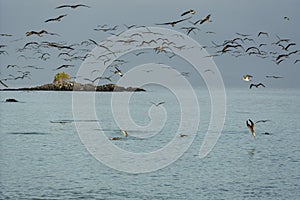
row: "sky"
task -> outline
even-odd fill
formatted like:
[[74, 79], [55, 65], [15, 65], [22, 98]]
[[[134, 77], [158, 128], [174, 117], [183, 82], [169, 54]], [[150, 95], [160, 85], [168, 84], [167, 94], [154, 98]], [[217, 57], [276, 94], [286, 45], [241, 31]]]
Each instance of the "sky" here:
[[[186, 34], [182, 27], [189, 27], [194, 26], [187, 21], [194, 22], [211, 14], [211, 22], [194, 25], [201, 30], [189, 33], [190, 37], [204, 47], [208, 54], [213, 55], [224, 47], [214, 48], [212, 41], [220, 45], [225, 41], [240, 37], [237, 33], [249, 34], [254, 41], [238, 41], [245, 48], [266, 44], [259, 49], [267, 52], [267, 58], [260, 58], [254, 55], [245, 55], [236, 57], [229, 54], [235, 50], [241, 50], [232, 48], [227, 52], [213, 59], [221, 74], [225, 87], [243, 87], [248, 88], [250, 84], [241, 80], [242, 76], [248, 74], [253, 76], [253, 83], [263, 82], [269, 88], [299, 88], [300, 83], [298, 76], [300, 69], [300, 62], [294, 63], [299, 58], [300, 52], [293, 54], [278, 64], [274, 62], [276, 56], [298, 50], [300, 43], [299, 12], [300, 2], [296, 0], [281, 1], [277, 0], [190, 0], [153, 0], [149, 1], [141, 0], [99, 0], [74, 1], [68, 0], [28, 0], [24, 1], [14, 0], [0, 0], [0, 34], [9, 34], [13, 36], [0, 36], [0, 44], [6, 46], [0, 48], [1, 51], [8, 52], [0, 54], [1, 73], [0, 78], [11, 88], [34, 86], [52, 82], [55, 74], [63, 71], [75, 77], [79, 67], [83, 61], [79, 60], [66, 61], [57, 55], [66, 51], [53, 48], [29, 49], [20, 52], [19, 49], [29, 42], [36, 42], [40, 43], [44, 41], [60, 43], [66, 45], [70, 45], [91, 39], [98, 42], [103, 41], [112, 36], [107, 32], [93, 30], [105, 24], [109, 27], [119, 26], [112, 33], [119, 33], [127, 29], [123, 24], [130, 25], [135, 24], [141, 26], [166, 28]], [[153, 49], [147, 49], [147, 55], [142, 56], [126, 55], [121, 58], [127, 61], [126, 66], [120, 66], [124, 73], [139, 64], [148, 63], [164, 63], [176, 68], [180, 72], [188, 73], [187, 79], [193, 84], [204, 84], [200, 76], [195, 76], [192, 68], [188, 63], [179, 58], [170, 59], [163, 53], [156, 54]], [[26, 32], [43, 30], [60, 35], [26, 36]], [[273, 43], [278, 41], [277, 35], [282, 39], [291, 39], [288, 43], [282, 42], [283, 47], [295, 42], [287, 51], [283, 50], [277, 45]], [[173, 27], [155, 24], [179, 20], [191, 16], [192, 18]], [[68, 4], [82, 4], [90, 6], [86, 7], [54, 9], [58, 6]], [[30, 79], [4, 80], [14, 77], [21, 76], [25, 71], [30, 71]], [[63, 14], [68, 14], [59, 22], [43, 22], [46, 20]], [[180, 16], [183, 12], [193, 9], [197, 12], [193, 15]], [[58, 70], [54, 70], [63, 64], [73, 65], [75, 66]], [[50, 53], [49, 59], [43, 60], [39, 57], [44, 53]], [[283, 77], [278, 79], [264, 77], [273, 75]], [[268, 36], [264, 35], [258, 36], [260, 31], [267, 32]], [[76, 50], [70, 53], [76, 53], [83, 46], [76, 46]], [[27, 68], [28, 65], [44, 69]], [[92, 50], [94, 45], [88, 45], [88, 49]], [[274, 56], [268, 52], [279, 52]], [[107, 75], [112, 74], [111, 70], [107, 70]], [[17, 65], [17, 67], [6, 67], [9, 65]], [[120, 78], [115, 76], [113, 82]], [[111, 83], [107, 80], [100, 83]], [[83, 51], [77, 54], [83, 55]]]

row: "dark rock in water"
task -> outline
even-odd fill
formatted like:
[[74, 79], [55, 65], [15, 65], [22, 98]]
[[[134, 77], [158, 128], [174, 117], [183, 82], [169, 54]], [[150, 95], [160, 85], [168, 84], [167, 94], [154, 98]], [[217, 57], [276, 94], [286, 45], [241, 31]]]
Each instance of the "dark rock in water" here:
[[134, 92], [147, 91], [142, 88], [129, 87], [127, 88], [113, 84], [108, 84], [97, 86], [90, 84], [83, 84], [75, 82], [54, 82], [56, 83], [45, 84], [43, 85], [30, 88], [9, 89], [3, 89], [4, 91], [15, 90], [27, 90], [34, 91], [32, 90], [39, 91], [90, 91], [109, 92]]
[[11, 98], [7, 99], [6, 98], [6, 102], [18, 102], [18, 100]]

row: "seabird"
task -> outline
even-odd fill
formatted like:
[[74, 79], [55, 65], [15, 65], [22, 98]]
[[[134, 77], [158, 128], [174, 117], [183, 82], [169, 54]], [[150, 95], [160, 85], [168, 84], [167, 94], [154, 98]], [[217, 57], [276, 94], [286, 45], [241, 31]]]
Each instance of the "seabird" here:
[[128, 135], [127, 131], [123, 130], [120, 130], [120, 131], [126, 138]]
[[275, 78], [273, 79], [284, 78], [280, 76], [276, 76], [272, 75], [273, 76], [266, 76], [266, 78]]
[[268, 38], [269, 36], [267, 32], [262, 32], [262, 31], [258, 33], [258, 37], [261, 35], [266, 35]]
[[121, 140], [123, 138], [117, 137], [113, 137], [108, 139], [112, 140]]
[[42, 37], [42, 34], [56, 35], [60, 36], [58, 34], [54, 33], [50, 33], [43, 29], [44, 30], [38, 31], [40, 32], [32, 31], [26, 32], [26, 36], [30, 36], [34, 34], [39, 35], [37, 36]]
[[62, 5], [55, 8], [55, 9], [66, 8], [68, 7], [74, 9], [78, 7], [84, 7], [91, 8], [89, 6], [82, 4], [79, 4], [75, 5]]
[[52, 21], [62, 21], [60, 20], [64, 17], [68, 15], [66, 14], [62, 14], [64, 15], [61, 15], [55, 18], [52, 18], [45, 20], [46, 23]]
[[249, 118], [246, 122], [247, 127], [249, 128], [254, 138], [255, 140], [256, 138], [256, 134], [254, 130], [254, 124], [252, 120], [250, 119]]
[[4, 36], [8, 37], [13, 36], [11, 34], [1, 33], [0, 36]]
[[286, 46], [286, 47], [281, 44], [278, 44], [278, 46], [282, 47], [282, 50], [288, 51], [288, 49], [291, 45], [292, 46], [296, 45], [296, 43], [291, 43]]
[[1, 79], [0, 82], [0, 83], [7, 88], [9, 87], [3, 82], [2, 81]]
[[250, 84], [250, 88], [249, 86], [250, 90], [254, 85], [257, 89], [259, 86], [265, 87], [265, 85], [261, 83], [257, 83], [259, 84]]
[[189, 135], [185, 134], [181, 134], [178, 136], [183, 137], [187, 137]]
[[155, 24], [156, 25], [171, 25], [173, 28], [177, 23], [185, 21], [189, 19], [191, 19], [191, 17], [187, 17], [189, 18], [185, 18], [180, 20], [170, 22]]
[[183, 16], [189, 14], [195, 14], [197, 12], [195, 10], [191, 9], [181, 14], [181, 16]]
[[210, 19], [211, 14], [210, 16], [210, 14], [205, 17], [207, 18], [202, 19], [200, 22], [200, 24], [203, 24], [205, 22], [211, 22]]
[[166, 102], [163, 101], [158, 103], [150, 102], [157, 107], [160, 105], [164, 104]]
[[246, 74], [248, 75], [244, 75], [241, 80], [249, 82], [247, 81], [251, 81], [251, 79], [253, 76]]
[[116, 71], [115, 69], [114, 73], [119, 75], [121, 78], [123, 75], [123, 74], [120, 69], [119, 69], [116, 67], [115, 66]]
[[271, 122], [271, 120], [259, 120], [255, 122], [256, 124], [259, 123]]
[[73, 67], [75, 65], [69, 65], [63, 64], [65, 65], [61, 65], [61, 66], [56, 68], [54, 71], [57, 70], [64, 68]]

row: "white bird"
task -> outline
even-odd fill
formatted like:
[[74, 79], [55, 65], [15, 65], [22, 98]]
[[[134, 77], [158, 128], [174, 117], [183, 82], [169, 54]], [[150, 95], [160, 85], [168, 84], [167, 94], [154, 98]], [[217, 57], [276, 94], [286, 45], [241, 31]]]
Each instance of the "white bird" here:
[[249, 82], [250, 80], [251, 82], [251, 78], [254, 76], [248, 75], [244, 75], [241, 80]]
[[123, 130], [120, 130], [120, 131], [126, 138], [128, 135], [127, 131]]
[[249, 128], [254, 138], [255, 140], [256, 138], [256, 134], [254, 130], [254, 122], [252, 120], [248, 119], [246, 122], [247, 127]]

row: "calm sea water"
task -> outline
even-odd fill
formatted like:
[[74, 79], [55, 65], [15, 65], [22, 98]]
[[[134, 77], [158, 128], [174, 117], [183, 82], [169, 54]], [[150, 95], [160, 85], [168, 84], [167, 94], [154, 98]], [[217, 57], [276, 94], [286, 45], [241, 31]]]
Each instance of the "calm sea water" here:
[[[198, 156], [200, 147], [207, 129], [210, 116], [210, 100], [208, 92], [199, 88], [196, 92], [198, 96], [201, 114], [201, 123], [195, 139], [189, 149], [175, 162], [157, 171], [140, 174], [131, 174], [115, 170], [98, 161], [89, 153], [81, 142], [73, 123], [72, 104], [72, 92], [0, 92], [1, 125], [0, 132], [1, 137], [0, 144], [0, 199], [157, 199], [300, 199], [300, 172], [299, 168], [300, 148], [300, 90], [283, 90], [261, 89], [254, 90], [242, 89], [227, 89], [227, 112], [224, 128], [216, 145], [207, 157], [201, 160]], [[150, 152], [165, 145], [174, 136], [180, 119], [180, 110], [174, 95], [164, 90], [151, 90], [145, 93], [135, 93], [131, 98], [130, 109], [133, 120], [140, 125], [145, 125], [149, 124], [148, 110], [153, 102], [165, 101], [164, 107], [168, 113], [166, 123], [160, 134], [150, 138], [135, 140], [130, 137], [119, 141], [113, 141], [115, 145], [128, 150], [138, 152]], [[98, 119], [107, 137], [117, 136], [122, 137], [111, 113], [111, 93], [96, 93], [96, 111]], [[265, 119], [272, 120], [266, 123], [260, 123], [256, 125], [257, 139], [254, 139], [245, 125], [245, 121], [250, 118], [254, 121]], [[21, 102], [15, 103], [4, 103], [6, 98], [16, 98]], [[62, 124], [49, 122], [67, 120], [71, 123]], [[83, 123], [96, 123], [90, 120]], [[129, 135], [135, 130], [128, 130]], [[271, 135], [262, 134], [267, 132]]]

